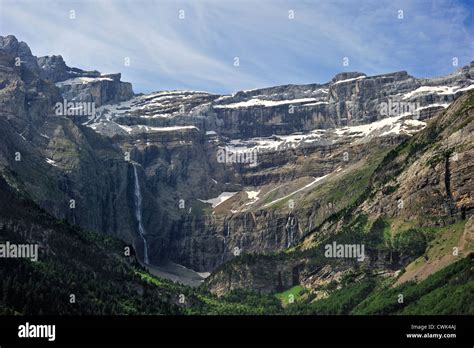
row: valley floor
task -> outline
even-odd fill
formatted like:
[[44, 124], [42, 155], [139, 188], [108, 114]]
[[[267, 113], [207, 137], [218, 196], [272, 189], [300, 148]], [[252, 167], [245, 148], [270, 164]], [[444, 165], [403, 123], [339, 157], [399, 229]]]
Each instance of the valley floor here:
[[177, 283], [193, 287], [199, 286], [205, 279], [210, 274], [202, 272], [197, 272], [176, 263], [169, 262], [164, 265], [154, 265], [150, 264], [142, 265], [144, 267], [153, 275], [157, 277], [167, 279]]

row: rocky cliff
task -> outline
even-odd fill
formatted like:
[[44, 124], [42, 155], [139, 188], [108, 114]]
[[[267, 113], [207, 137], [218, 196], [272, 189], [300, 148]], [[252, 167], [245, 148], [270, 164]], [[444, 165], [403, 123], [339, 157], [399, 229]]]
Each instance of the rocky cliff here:
[[120, 73], [116, 74], [105, 74], [94, 77], [76, 77], [56, 83], [64, 99], [65, 99], [69, 102], [87, 102], [94, 103], [95, 107], [99, 107], [105, 104], [116, 103], [127, 100], [133, 97], [134, 94], [130, 83], [120, 81], [121, 77]]
[[67, 66], [62, 56], [58, 55], [54, 55], [52, 56], [45, 56], [37, 58], [37, 62], [40, 68], [40, 77], [53, 83], [60, 82], [70, 79], [80, 77], [84, 77], [95, 78], [101, 76], [100, 72], [96, 71], [86, 71], [76, 68], [72, 68]]
[[[56, 216], [86, 228], [117, 237], [133, 245], [142, 260], [146, 250], [152, 265], [172, 261], [201, 272], [209, 272], [244, 254], [276, 253], [317, 242], [337, 232], [345, 221], [327, 222], [329, 218], [357, 206], [357, 214], [374, 216], [383, 213], [390, 219], [401, 217], [411, 220], [413, 211], [436, 216], [428, 225], [441, 226], [472, 216], [471, 187], [466, 175], [470, 168], [468, 142], [471, 130], [460, 123], [455, 137], [439, 133], [445, 141], [427, 139], [440, 145], [425, 162], [402, 169], [406, 176], [392, 178], [374, 193], [376, 201], [357, 201], [373, 183], [378, 167], [395, 148], [420, 132], [440, 110], [444, 110], [472, 89], [473, 63], [445, 77], [430, 79], [419, 79], [402, 72], [371, 76], [360, 73], [341, 73], [326, 84], [276, 86], [224, 96], [204, 92], [165, 91], [144, 95], [133, 95], [131, 85], [120, 81], [120, 74], [102, 75], [98, 72], [69, 68], [60, 56], [35, 58], [25, 44], [8, 35], [0, 39], [0, 85], [1, 125], [0, 160], [2, 175], [14, 186], [23, 187], [38, 204]], [[278, 267], [270, 283], [258, 287], [273, 289], [307, 281], [305, 274], [326, 274], [327, 268], [304, 257]], [[98, 108], [88, 115], [57, 114], [54, 106], [65, 102], [91, 103]], [[229, 289], [239, 282], [223, 287], [217, 272], [210, 287]], [[400, 157], [395, 169], [410, 164], [410, 157]], [[241, 279], [258, 279], [250, 267]], [[400, 200], [408, 207], [402, 214], [395, 203]], [[469, 161], [453, 161], [454, 154]], [[138, 185], [141, 205], [136, 203]], [[141, 228], [137, 217], [137, 206], [140, 210]], [[396, 254], [383, 250], [384, 257]], [[393, 264], [399, 268], [407, 260]]]
[[104, 75], [97, 71], [85, 71], [81, 69], [68, 67], [61, 56], [47, 56], [38, 58], [32, 54], [27, 44], [23, 42], [19, 42], [14, 36], [10, 35], [5, 37], [0, 36], [0, 50], [13, 57], [15, 66], [23, 66], [22, 73], [25, 81], [31, 78], [39, 78], [56, 84], [64, 98], [69, 102], [91, 102], [95, 103], [95, 107], [110, 103], [115, 103], [127, 100], [134, 96], [131, 83], [124, 82], [120, 81], [122, 74], [110, 74]]
[[[364, 272], [395, 278], [404, 271], [400, 281], [419, 280], [472, 252], [474, 245], [472, 194], [474, 186], [471, 176], [473, 168], [473, 135], [474, 91], [456, 100], [446, 111], [438, 114], [425, 129], [386, 153], [376, 166], [368, 181], [359, 181], [357, 185], [364, 185], [352, 203], [320, 220], [301, 240], [296, 247], [284, 253], [240, 257], [218, 268], [206, 282], [208, 289], [220, 295], [237, 288], [251, 288], [261, 292], [274, 293], [300, 284], [316, 293], [332, 282], [339, 283], [348, 273], [363, 276]], [[335, 241], [340, 244], [359, 243], [366, 247], [365, 259], [361, 263], [349, 258], [327, 259], [324, 247]]]

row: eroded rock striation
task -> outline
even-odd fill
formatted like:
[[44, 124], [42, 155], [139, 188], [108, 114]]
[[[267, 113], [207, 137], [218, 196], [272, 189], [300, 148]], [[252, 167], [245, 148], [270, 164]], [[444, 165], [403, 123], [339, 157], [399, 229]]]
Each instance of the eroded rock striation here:
[[[460, 112], [455, 104], [474, 88], [472, 63], [447, 76], [430, 79], [414, 78], [404, 71], [374, 76], [353, 72], [340, 73], [326, 84], [278, 86], [226, 95], [189, 91], [161, 91], [145, 95], [134, 95], [131, 84], [121, 81], [121, 74], [102, 75], [98, 72], [68, 67], [61, 56], [35, 58], [26, 44], [8, 36], [0, 38], [0, 163], [2, 176], [13, 186], [23, 186], [39, 205], [56, 216], [89, 229], [120, 238], [133, 245], [143, 260], [144, 251], [134, 201], [136, 178], [141, 192], [141, 216], [150, 263], [158, 264], [171, 261], [201, 272], [217, 271], [209, 281], [210, 288], [219, 293], [238, 287], [248, 287], [267, 292], [297, 284], [315, 284], [341, 275], [348, 267], [344, 264], [325, 265], [311, 256], [270, 260], [267, 267], [256, 261], [256, 266], [233, 264], [235, 274], [230, 275], [219, 268], [245, 255], [272, 254], [320, 241], [338, 232], [347, 220], [327, 220], [348, 209], [356, 209], [357, 214], [414, 220], [421, 216], [434, 216], [425, 225], [440, 226], [472, 216], [472, 183], [469, 178], [472, 167], [472, 132], [470, 112], [454, 123], [452, 113]], [[413, 148], [406, 149], [408, 157], [397, 157], [400, 163], [385, 173], [387, 181], [379, 181], [371, 199], [359, 200], [381, 172], [377, 170], [391, 150], [415, 137], [427, 137], [416, 144], [435, 144], [418, 156]], [[86, 116], [56, 115], [55, 105], [64, 101], [95, 103], [95, 113]], [[394, 253], [383, 251], [369, 259], [383, 267], [400, 267], [411, 258], [394, 260]], [[425, 129], [435, 118], [441, 128], [432, 139]], [[238, 153], [251, 153], [255, 161], [246, 162]], [[408, 208], [400, 212], [399, 200]], [[409, 163], [400, 173], [395, 170]]]

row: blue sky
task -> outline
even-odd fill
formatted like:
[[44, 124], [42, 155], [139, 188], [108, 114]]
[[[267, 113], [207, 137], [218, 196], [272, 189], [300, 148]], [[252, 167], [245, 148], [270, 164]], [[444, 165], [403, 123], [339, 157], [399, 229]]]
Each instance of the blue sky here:
[[[360, 71], [370, 75], [405, 70], [417, 77], [439, 76], [453, 71], [453, 57], [457, 57], [461, 67], [474, 59], [474, 1], [434, 0], [360, 0], [323, 0], [319, 1], [287, 0], [217, 0], [171, 1], [149, 0], [90, 0], [78, 1], [0, 0], [0, 35], [12, 34], [29, 45], [36, 56], [61, 54], [69, 66], [108, 72], [122, 72], [122, 80], [133, 82], [135, 93], [169, 89], [201, 90], [220, 93], [291, 83], [325, 83], [338, 73], [345, 71]], [[349, 66], [343, 66], [343, 57], [349, 57]], [[75, 19], [70, 19], [70, 10], [75, 10]], [[294, 19], [289, 18], [289, 10], [294, 10]], [[125, 67], [125, 57], [129, 57], [130, 65]], [[234, 66], [235, 57], [239, 57], [239, 66]], [[398, 18], [399, 10], [403, 10], [403, 19]]]

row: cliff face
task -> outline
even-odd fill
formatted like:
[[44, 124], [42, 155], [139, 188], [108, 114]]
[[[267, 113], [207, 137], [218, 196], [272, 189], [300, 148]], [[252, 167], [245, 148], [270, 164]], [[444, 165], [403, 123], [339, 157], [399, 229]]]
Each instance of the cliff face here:
[[[295, 285], [302, 285], [309, 289], [318, 289], [332, 282], [340, 282], [343, 276], [349, 274], [360, 274], [360, 270], [392, 277], [395, 271], [408, 267], [402, 281], [424, 279], [430, 274], [472, 252], [474, 239], [472, 194], [474, 187], [471, 175], [473, 169], [474, 93], [472, 92], [458, 99], [445, 111], [438, 114], [425, 129], [385, 154], [356, 200], [346, 208], [329, 215], [303, 238], [301, 243], [287, 253], [265, 256], [245, 256], [234, 260], [216, 270], [206, 282], [206, 286], [212, 291], [220, 295], [237, 288], [251, 288], [261, 292], [270, 293], [281, 291], [281, 283], [285, 289]], [[366, 259], [362, 262], [344, 258], [338, 260], [325, 257], [324, 246], [334, 241], [341, 243], [362, 243], [366, 248]], [[419, 236], [422, 247], [417, 247], [406, 240], [402, 249], [397, 245], [398, 241]], [[269, 270], [279, 270], [273, 273]]]
[[[474, 167], [474, 125], [472, 121], [474, 116], [474, 110], [470, 104], [472, 97], [472, 91], [469, 100], [467, 96], [457, 100], [444, 112], [440, 113], [428, 128], [418, 135], [417, 140], [410, 148], [402, 149], [385, 175], [390, 179], [384, 184], [385, 192], [397, 188], [390, 194], [377, 193], [373, 202], [367, 202], [362, 206], [360, 211], [369, 214], [385, 214], [392, 217], [399, 217], [407, 220], [411, 220], [417, 217], [424, 216], [423, 223], [427, 225], [442, 226], [473, 215], [474, 206], [473, 201], [474, 183], [471, 177]], [[404, 172], [399, 173], [402, 167]]]
[[[442, 105], [447, 105], [462, 93], [462, 88], [470, 88], [474, 71], [474, 63], [471, 64], [444, 78], [426, 79], [415, 78], [404, 72], [399, 72], [370, 77], [360, 73], [344, 73], [337, 76], [329, 83], [322, 85], [295, 86], [291, 85], [238, 93], [232, 96], [221, 97], [209, 106], [211, 112], [224, 122], [221, 132], [230, 137], [246, 137], [269, 136], [273, 134], [288, 134], [294, 132], [307, 131], [317, 128], [325, 129], [327, 128], [370, 123], [386, 117], [381, 107], [385, 104], [404, 108], [412, 104], [419, 114], [420, 119], [430, 116], [428, 111], [439, 110]], [[450, 89], [454, 85], [459, 86], [460, 91], [456, 88]]]
[[136, 125], [140, 124], [157, 127], [184, 126], [194, 125], [203, 131], [213, 131], [220, 135], [234, 139], [244, 139], [288, 134], [367, 124], [393, 116], [406, 115], [416, 115], [417, 120], [429, 119], [438, 111], [446, 107], [462, 94], [471, 89], [474, 71], [474, 62], [445, 77], [428, 79], [412, 77], [404, 71], [375, 76], [367, 76], [361, 73], [342, 73], [326, 84], [288, 85], [238, 92], [234, 94], [221, 96], [203, 92], [170, 91], [166, 92], [158, 92], [143, 96], [139, 96], [116, 106], [104, 106], [100, 111], [100, 116], [90, 123], [100, 124], [103, 129], [117, 129], [114, 124], [125, 125]]
[[[107, 75], [68, 67], [60, 56], [35, 58], [26, 45], [9, 36], [0, 40], [0, 162], [2, 175], [14, 186], [22, 186], [38, 204], [56, 216], [92, 230], [118, 237], [134, 246], [140, 258], [144, 259], [145, 237], [150, 263], [160, 263], [170, 260], [198, 271], [209, 272], [244, 254], [276, 253], [319, 241], [338, 232], [346, 221], [326, 222], [330, 217], [357, 205], [357, 214], [414, 220], [423, 214], [437, 217], [426, 221], [426, 225], [440, 226], [472, 216], [472, 183], [467, 176], [472, 169], [472, 132], [469, 115], [459, 121], [457, 130], [451, 126], [437, 133], [441, 139], [426, 139], [426, 143], [435, 143], [423, 157], [412, 164], [413, 150], [408, 149], [393, 163], [393, 175], [374, 192], [374, 200], [356, 201], [372, 184], [372, 176], [388, 152], [427, 126], [427, 122], [451, 103], [457, 107], [457, 100], [471, 88], [473, 63], [444, 78], [418, 79], [403, 72], [370, 77], [360, 73], [342, 73], [326, 84], [279, 86], [221, 96], [203, 92], [170, 91], [134, 96], [131, 85], [120, 81], [120, 74]], [[334, 271], [303, 256], [285, 264], [269, 260], [280, 271], [268, 275], [272, 281], [260, 280], [255, 272], [272, 273], [264, 265], [246, 266], [238, 281], [218, 272], [210, 281], [211, 287], [222, 290], [240, 286], [272, 290], [295, 283], [319, 281], [323, 274], [338, 275], [345, 267], [337, 264]], [[97, 108], [94, 114], [84, 116], [56, 115], [55, 104], [69, 102], [92, 102]], [[383, 105], [397, 102], [413, 103], [414, 108], [390, 113], [381, 112]], [[137, 219], [136, 180], [140, 189], [142, 233]], [[235, 159], [238, 152], [255, 154], [254, 163]], [[374, 258], [382, 267], [391, 254], [381, 250]], [[398, 200], [404, 201], [405, 210], [398, 209]], [[25, 64], [14, 65], [18, 55]]]
[[116, 103], [128, 100], [134, 96], [131, 83], [121, 82], [121, 74], [114, 74], [100, 75], [96, 77], [76, 77], [56, 83], [64, 99], [65, 99], [69, 102], [93, 102], [97, 108], [105, 104]]
[[105, 104], [116, 103], [128, 100], [134, 96], [131, 83], [121, 81], [121, 74], [102, 74], [98, 71], [86, 71], [76, 68], [68, 67], [61, 56], [53, 56], [41, 57], [37, 59], [38, 64], [40, 68], [39, 74], [42, 79], [55, 83], [63, 97], [69, 102], [91, 102], [95, 104], [95, 107], [99, 107]]
[[40, 72], [39, 73], [41, 78], [49, 81], [54, 83], [63, 81], [74, 78], [81, 77], [86, 77], [95, 78], [101, 76], [100, 72], [96, 71], [86, 71], [76, 68], [68, 67], [63, 59], [61, 55], [54, 55], [52, 56], [45, 56], [37, 58], [37, 62], [40, 68]]
[[[40, 78], [35, 60], [31, 59], [31, 52], [25, 48], [25, 44], [8, 37], [2, 39], [3, 45], [0, 51], [0, 84], [1, 122], [0, 164], [2, 173], [12, 185], [23, 187], [39, 205], [55, 215], [90, 229], [119, 237], [131, 243], [135, 240], [136, 225], [132, 214], [131, 195], [129, 188], [130, 164], [123, 160], [123, 154], [113, 146], [111, 142], [103, 138], [90, 129], [75, 124], [74, 118], [55, 115], [54, 104], [63, 102], [62, 96], [53, 83]], [[27, 64], [15, 65], [15, 57], [10, 53], [18, 54]]]
[[21, 67], [22, 79], [28, 83], [33, 79], [38, 79], [54, 83], [59, 87], [61, 95], [69, 102], [94, 102], [96, 107], [110, 103], [115, 103], [127, 100], [134, 96], [131, 83], [120, 81], [122, 74], [113, 74], [103, 75], [97, 71], [86, 71], [76, 68], [68, 67], [61, 56], [47, 56], [38, 58], [32, 54], [27, 44], [23, 42], [19, 42], [14, 36], [10, 35], [5, 37], [0, 36], [0, 50], [14, 59], [14, 66]]
[[0, 36], [0, 48], [4, 53], [9, 55], [14, 58], [14, 65], [17, 67], [22, 66], [26, 68], [23, 71], [25, 77], [30, 70], [34, 74], [39, 74], [40, 70], [37, 63], [36, 57], [32, 55], [31, 50], [25, 42], [19, 42], [14, 36], [10, 35], [5, 37]]

